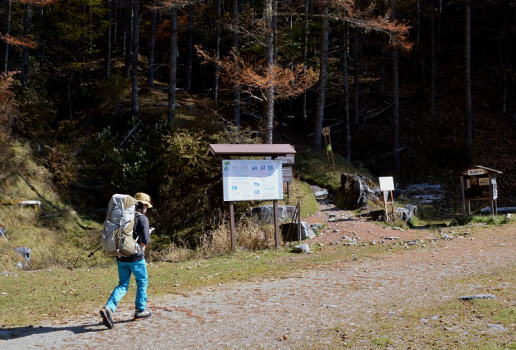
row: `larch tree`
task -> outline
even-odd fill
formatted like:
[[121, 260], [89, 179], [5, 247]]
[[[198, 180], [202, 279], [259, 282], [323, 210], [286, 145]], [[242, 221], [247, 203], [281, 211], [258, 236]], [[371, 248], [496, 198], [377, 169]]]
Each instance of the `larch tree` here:
[[139, 117], [140, 110], [139, 95], [138, 73], [139, 53], [140, 11], [140, 0], [131, 0], [132, 10], [132, 33], [130, 69], [131, 87], [131, 109], [133, 117]]
[[[233, 23], [235, 29], [233, 35], [233, 49], [237, 58], [240, 56], [240, 25], [240, 7], [239, 0], [233, 0]], [[234, 122], [236, 126], [240, 126], [241, 122], [241, 91], [240, 84], [236, 83], [233, 88], [233, 106]], [[235, 63], [235, 69], [238, 70], [239, 66]]]
[[[356, 0], [322, 0], [323, 10], [323, 24], [321, 46], [321, 80], [323, 80], [323, 70], [327, 69], [325, 61], [327, 61], [325, 32], [326, 32], [324, 18], [330, 18], [347, 24], [357, 29], [361, 29], [368, 32], [372, 31], [382, 33], [388, 36], [392, 45], [397, 47], [400, 46], [407, 49], [411, 46], [407, 39], [408, 33], [408, 26], [395, 20], [394, 18], [380, 17], [374, 15], [374, 6], [369, 6], [364, 12], [358, 8]], [[321, 145], [321, 131], [324, 124], [324, 91], [322, 91], [326, 86], [326, 82], [320, 82], [317, 112], [314, 129], [314, 146], [319, 149]], [[349, 147], [351, 147], [351, 132], [349, 127], [347, 131], [346, 139], [349, 140]], [[350, 156], [351, 158], [351, 150], [348, 150]]]
[[156, 36], [158, 20], [158, 10], [156, 6], [156, 0], [154, 0], [151, 9], [150, 7], [151, 17], [151, 28], [149, 46], [149, 68], [147, 80], [147, 85], [150, 87], [154, 87], [154, 83], [156, 70], [155, 56], [156, 50]]
[[[7, 8], [6, 10], [7, 14], [5, 32], [6, 35], [10, 35], [11, 26], [12, 6], [12, 0], [7, 0]], [[3, 58], [3, 70], [4, 74], [8, 73], [9, 69], [9, 43], [6, 41], [4, 44], [5, 46]]]
[[[221, 44], [222, 30], [222, 5], [221, 0], [215, 0], [216, 14], [216, 39], [215, 58], [220, 59]], [[216, 105], [219, 100], [219, 68], [216, 63], [214, 67], [213, 88], [213, 94]]]
[[[400, 106], [399, 83], [399, 71], [398, 52], [398, 48], [395, 44], [391, 49], [392, 69], [392, 80], [393, 102], [393, 106], [392, 110], [393, 154], [394, 166], [397, 170], [400, 165]], [[396, 14], [397, 0], [391, 0], [390, 4], [391, 8], [391, 19], [396, 21]]]
[[466, 129], [466, 143], [468, 151], [471, 151], [471, 147], [473, 142], [473, 117], [472, 106], [471, 83], [471, 4], [470, 0], [465, 0], [464, 4], [465, 14], [465, 47], [464, 58], [465, 89]]
[[326, 102], [326, 90], [328, 78], [328, 61], [329, 39], [329, 34], [330, 28], [328, 15], [329, 13], [328, 6], [326, 3], [322, 12], [321, 48], [320, 65], [319, 87], [317, 101], [317, 107], [314, 128], [314, 146], [317, 150], [321, 150], [322, 130], [325, 116], [324, 114]]
[[265, 0], [264, 12], [264, 16], [266, 39], [265, 37], [266, 54], [267, 76], [270, 82], [266, 88], [265, 94], [266, 106], [266, 129], [265, 142], [269, 144], [273, 144], [274, 113], [275, 99], [275, 94], [273, 81], [276, 79], [274, 75], [275, 71], [274, 48], [274, 33], [273, 22], [274, 12], [273, 14], [274, 6], [273, 2], [276, 0]]

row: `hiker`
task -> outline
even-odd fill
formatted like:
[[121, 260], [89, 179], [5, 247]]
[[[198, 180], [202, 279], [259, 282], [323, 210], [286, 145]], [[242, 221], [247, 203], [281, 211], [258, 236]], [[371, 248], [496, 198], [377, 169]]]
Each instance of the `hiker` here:
[[114, 327], [113, 314], [116, 310], [118, 304], [126, 293], [129, 285], [131, 274], [134, 274], [137, 286], [135, 302], [135, 318], [145, 318], [151, 316], [151, 311], [146, 308], [147, 300], [147, 295], [148, 277], [145, 258], [144, 255], [145, 249], [150, 240], [150, 231], [148, 218], [145, 215], [148, 209], [152, 207], [150, 195], [140, 192], [135, 194], [134, 198], [137, 202], [136, 207], [133, 236], [139, 247], [139, 251], [135, 254], [127, 257], [117, 257], [117, 261], [119, 280], [118, 286], [114, 288], [105, 306], [100, 312], [104, 325], [110, 329]]

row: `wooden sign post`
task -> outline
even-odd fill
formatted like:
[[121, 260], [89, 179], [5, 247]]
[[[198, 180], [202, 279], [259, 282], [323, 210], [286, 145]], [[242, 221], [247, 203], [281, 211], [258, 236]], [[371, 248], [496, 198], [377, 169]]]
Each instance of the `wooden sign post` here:
[[324, 138], [328, 165], [329, 169], [333, 171], [334, 173], [336, 170], [335, 161], [332, 148], [331, 137], [331, 131], [329, 127], [326, 127], [322, 129], [322, 134]]
[[[390, 221], [388, 212], [389, 204], [392, 209], [392, 220], [396, 219], [395, 218], [395, 211], [394, 207], [395, 207], [393, 192], [395, 188], [394, 189], [394, 184], [393, 177], [380, 177], [379, 180], [380, 184], [380, 188], [383, 193], [384, 204], [385, 216], [386, 221]], [[389, 193], [390, 195], [390, 202], [389, 199]]]

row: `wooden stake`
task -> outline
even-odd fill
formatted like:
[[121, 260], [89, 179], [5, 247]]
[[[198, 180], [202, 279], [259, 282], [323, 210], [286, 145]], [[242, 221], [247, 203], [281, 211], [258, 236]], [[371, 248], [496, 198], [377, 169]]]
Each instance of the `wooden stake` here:
[[279, 223], [277, 205], [277, 200], [273, 200], [273, 210], [274, 228], [275, 248], [278, 249], [280, 244], [279, 240], [278, 223]]
[[234, 211], [234, 204], [233, 202], [229, 202], [230, 216], [230, 225], [231, 251], [235, 251], [236, 249], [237, 242], [236, 237], [235, 218]]
[[301, 205], [300, 201], [298, 201], [297, 208], [297, 219], [298, 239], [298, 243], [301, 244], [301, 217], [300, 215]]
[[489, 175], [489, 188], [490, 202], [491, 216], [494, 217], [495, 217], [494, 199], [493, 198], [493, 186], [491, 180], [491, 175]]
[[393, 222], [395, 219], [395, 204], [394, 200], [393, 191], [390, 191], [391, 199], [392, 208], [392, 212]]
[[388, 209], [387, 205], [387, 201], [388, 195], [386, 191], [384, 191], [383, 194], [384, 203], [385, 213], [385, 217], [386, 221], [389, 221]]
[[460, 180], [461, 193], [462, 209], [462, 214], [465, 215], [466, 215], [466, 205], [465, 194], [464, 181], [464, 177], [462, 176], [461, 175]]

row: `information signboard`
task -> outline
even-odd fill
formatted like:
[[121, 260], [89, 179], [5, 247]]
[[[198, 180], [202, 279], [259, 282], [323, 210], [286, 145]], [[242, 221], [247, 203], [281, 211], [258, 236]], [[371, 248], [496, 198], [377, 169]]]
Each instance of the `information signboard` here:
[[224, 201], [243, 201], [266, 200], [283, 200], [282, 164], [281, 161], [275, 160], [222, 160]]
[[394, 185], [393, 177], [379, 177], [380, 187], [381, 191], [393, 191], [395, 190]]

